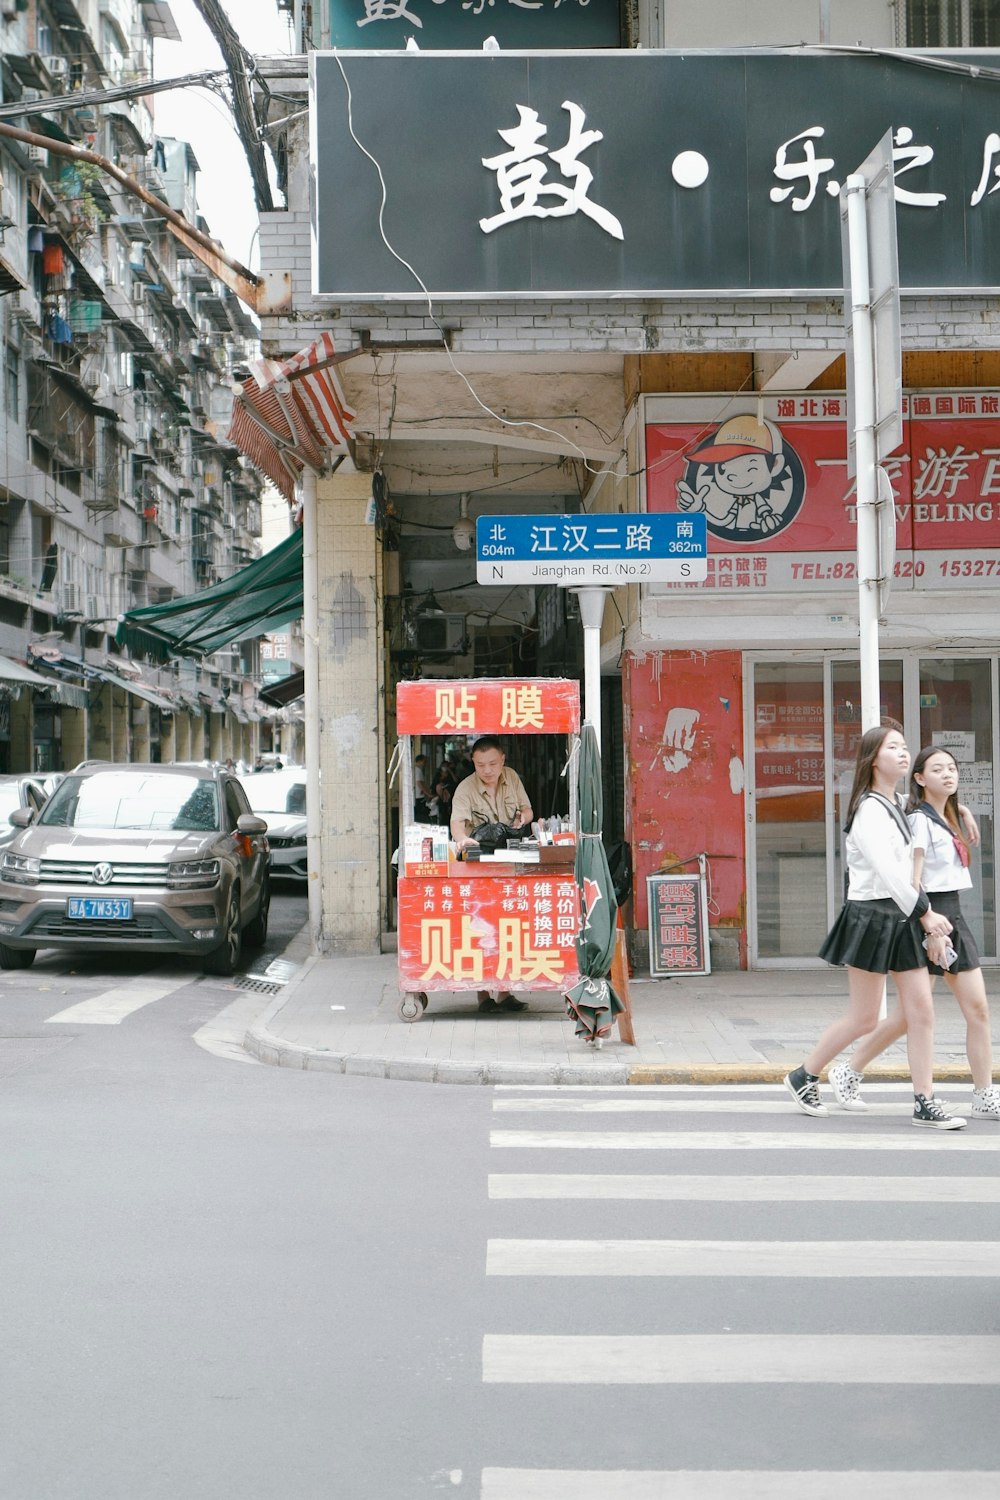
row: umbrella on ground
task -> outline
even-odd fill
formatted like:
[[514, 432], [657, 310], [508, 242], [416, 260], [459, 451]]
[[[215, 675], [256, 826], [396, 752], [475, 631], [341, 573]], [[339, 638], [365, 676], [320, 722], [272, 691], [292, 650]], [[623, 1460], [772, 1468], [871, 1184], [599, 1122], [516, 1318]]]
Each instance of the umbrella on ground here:
[[594, 1046], [600, 1046], [604, 1038], [610, 1035], [616, 1017], [625, 1007], [607, 979], [615, 952], [617, 905], [602, 836], [603, 802], [600, 754], [593, 725], [585, 721], [582, 727], [578, 779], [578, 824], [575, 875], [579, 887], [582, 922], [576, 945], [580, 981], [566, 994], [567, 1012], [576, 1023], [576, 1034]]

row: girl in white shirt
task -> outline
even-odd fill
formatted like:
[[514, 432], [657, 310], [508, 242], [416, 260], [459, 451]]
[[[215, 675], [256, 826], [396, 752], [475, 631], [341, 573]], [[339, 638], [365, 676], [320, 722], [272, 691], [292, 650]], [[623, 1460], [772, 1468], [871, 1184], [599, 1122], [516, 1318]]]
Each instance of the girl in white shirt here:
[[933, 1096], [933, 1008], [930, 979], [921, 942], [924, 935], [935, 939], [951, 934], [952, 921], [934, 910], [913, 876], [913, 835], [894, 794], [897, 782], [909, 770], [910, 758], [902, 733], [890, 722], [867, 731], [861, 738], [847, 814], [846, 854], [849, 879], [847, 901], [819, 952], [828, 962], [848, 967], [849, 1001], [847, 1012], [826, 1029], [813, 1051], [783, 1080], [801, 1110], [812, 1116], [828, 1114], [817, 1089], [820, 1072], [843, 1048], [867, 1034], [877, 1025], [885, 974], [892, 972], [906, 1026], [908, 1055], [914, 1091], [913, 1125], [949, 1130], [962, 1128], [967, 1122], [950, 1114]]
[[[991, 1028], [987, 995], [976, 942], [960, 910], [960, 891], [970, 889], [968, 815], [958, 801], [959, 770], [953, 754], [940, 746], [921, 749], [914, 763], [907, 811], [914, 838], [914, 873], [933, 901], [935, 909], [950, 919], [953, 931], [947, 940], [932, 940], [928, 947], [928, 969], [933, 976], [943, 974], [965, 1017], [967, 1030], [966, 1045], [973, 1081], [972, 1116], [1000, 1121], [1000, 1088], [993, 1085]], [[848, 1063], [831, 1068], [829, 1077], [836, 1099], [843, 1109], [858, 1110], [866, 1107], [859, 1093], [865, 1067], [905, 1031], [905, 1019], [898, 1009], [858, 1046]], [[944, 963], [948, 943], [956, 955], [950, 963]]]

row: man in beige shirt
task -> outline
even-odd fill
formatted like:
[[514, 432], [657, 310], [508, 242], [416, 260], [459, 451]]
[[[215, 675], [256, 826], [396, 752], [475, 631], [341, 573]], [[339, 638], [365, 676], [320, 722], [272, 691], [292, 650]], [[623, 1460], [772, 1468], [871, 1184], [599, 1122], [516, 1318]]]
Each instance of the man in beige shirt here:
[[533, 817], [532, 807], [520, 777], [513, 769], [506, 767], [504, 753], [498, 740], [491, 736], [482, 736], [473, 746], [471, 754], [475, 772], [460, 782], [454, 793], [451, 810], [451, 835], [460, 847], [475, 846], [472, 831], [484, 822], [500, 822], [512, 827], [529, 827]]
[[[453, 795], [451, 811], [451, 835], [461, 849], [477, 846], [472, 831], [484, 822], [500, 822], [512, 827], [529, 827], [533, 817], [530, 801], [518, 774], [505, 766], [505, 756], [499, 741], [491, 736], [482, 736], [473, 745], [471, 754], [475, 772], [460, 782]], [[526, 1003], [505, 991], [494, 1000], [489, 991], [481, 990], [478, 994], [480, 1011], [506, 1010], [519, 1011], [526, 1008]]]

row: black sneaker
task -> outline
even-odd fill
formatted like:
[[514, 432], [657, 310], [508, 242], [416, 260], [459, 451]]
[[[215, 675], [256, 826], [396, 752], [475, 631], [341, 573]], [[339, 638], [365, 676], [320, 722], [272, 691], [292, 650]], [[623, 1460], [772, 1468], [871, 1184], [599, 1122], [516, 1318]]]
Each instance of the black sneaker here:
[[920, 1094], [915, 1094], [912, 1125], [945, 1130], [957, 1130], [965, 1127], [967, 1123], [965, 1118], [948, 1114], [946, 1110], [934, 1097], [928, 1098]]
[[789, 1091], [802, 1111], [811, 1116], [828, 1116], [828, 1110], [821, 1102], [818, 1086], [818, 1076], [809, 1074], [801, 1065], [786, 1075], [783, 1081], [785, 1086]]

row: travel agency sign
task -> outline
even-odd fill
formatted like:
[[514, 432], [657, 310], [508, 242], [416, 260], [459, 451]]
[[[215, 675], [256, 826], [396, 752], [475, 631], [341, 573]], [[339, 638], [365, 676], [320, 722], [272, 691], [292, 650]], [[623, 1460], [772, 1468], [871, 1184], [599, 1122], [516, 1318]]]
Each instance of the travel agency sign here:
[[904, 54], [793, 54], [762, 50], [691, 53], [616, 50], [539, 53], [319, 53], [311, 55], [314, 292], [342, 299], [633, 294], [843, 292], [838, 195], [845, 180], [888, 129], [892, 131], [901, 283], [907, 289], [991, 288], [1000, 282], [1000, 139], [994, 81], [914, 63]]

